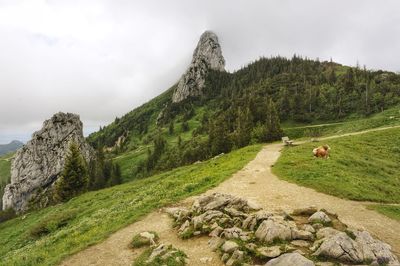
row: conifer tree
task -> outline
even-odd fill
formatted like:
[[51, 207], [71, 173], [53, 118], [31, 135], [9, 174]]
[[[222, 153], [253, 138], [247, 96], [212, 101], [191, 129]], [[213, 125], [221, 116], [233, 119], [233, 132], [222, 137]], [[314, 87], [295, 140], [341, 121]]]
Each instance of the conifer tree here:
[[230, 151], [232, 147], [232, 145], [225, 117], [223, 115], [217, 119], [214, 123], [210, 123], [209, 134], [209, 145], [211, 150], [211, 154], [213, 155], [217, 155], [221, 153], [226, 153]]
[[88, 186], [88, 172], [87, 168], [86, 163], [81, 154], [78, 146], [73, 141], [70, 145], [68, 153], [66, 157], [65, 162], [64, 168], [59, 179], [56, 184], [55, 199], [58, 201], [66, 201], [86, 191]]
[[189, 129], [189, 125], [187, 121], [183, 121], [185, 122], [182, 122], [181, 128], [182, 126], [182, 132], [186, 132], [189, 131], [190, 127]]
[[172, 120], [169, 125], [169, 130], [168, 128], [169, 131], [169, 133], [171, 136], [174, 132], [174, 124], [173, 120]]
[[122, 178], [120, 165], [117, 163], [112, 164], [113, 167], [110, 182], [109, 181], [111, 187], [112, 186], [117, 185], [122, 183]]
[[103, 149], [103, 147], [99, 147], [96, 152], [96, 157], [94, 169], [90, 168], [90, 178], [91, 184], [90, 189], [96, 190], [99, 189], [104, 188], [106, 185], [106, 178], [104, 174], [105, 162], [105, 157]]
[[235, 143], [238, 148], [243, 147], [249, 144], [250, 143], [252, 126], [252, 120], [251, 113], [249, 108], [245, 108], [243, 111], [243, 108], [239, 108], [238, 113], [236, 129], [235, 136]]
[[265, 126], [266, 124], [266, 140], [268, 141], [279, 140], [282, 136], [283, 132], [280, 126], [280, 123], [279, 116], [274, 103], [271, 98], [268, 100], [267, 109], [267, 120]]

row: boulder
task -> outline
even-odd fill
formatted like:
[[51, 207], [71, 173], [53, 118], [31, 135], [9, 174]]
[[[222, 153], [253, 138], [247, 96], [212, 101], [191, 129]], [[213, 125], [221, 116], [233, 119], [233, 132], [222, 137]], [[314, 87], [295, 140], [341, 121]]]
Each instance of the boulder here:
[[318, 211], [309, 217], [309, 222], [313, 222], [330, 223], [331, 221], [331, 220], [327, 214], [325, 212], [321, 211]]
[[170, 215], [178, 222], [180, 222], [188, 218], [190, 212], [189, 211], [187, 208], [179, 207], [172, 207], [170, 208], [165, 208], [164, 211]]
[[169, 249], [170, 248], [166, 245], [164, 244], [160, 244], [155, 248], [153, 249], [147, 261], [145, 262], [149, 263], [153, 261], [157, 256], [161, 256], [165, 254], [166, 254]]
[[334, 235], [326, 238], [322, 243], [318, 249], [313, 255], [317, 256], [321, 256], [341, 261], [347, 263], [361, 263], [365, 260], [373, 260], [373, 254], [369, 253], [364, 254], [362, 249], [360, 245], [355, 241], [349, 237], [346, 233], [341, 232]]
[[314, 227], [308, 224], [305, 224], [300, 227], [302, 230], [303, 230], [307, 231], [311, 233], [315, 233], [316, 231]]
[[292, 240], [292, 231], [296, 229], [296, 225], [290, 222], [285, 221], [282, 217], [274, 216], [262, 222], [255, 233], [255, 237], [262, 242], [271, 243], [275, 240]]
[[368, 254], [373, 253], [373, 262], [380, 265], [400, 265], [400, 263], [396, 257], [391, 251], [391, 246], [383, 242], [373, 238], [367, 231], [352, 231], [356, 238], [355, 241], [360, 244], [363, 254]]
[[311, 232], [303, 230], [292, 229], [292, 239], [309, 240], [314, 240], [314, 236]]
[[332, 236], [342, 232], [330, 227], [326, 227], [324, 228], [319, 229], [317, 233], [316, 232], [317, 239], [321, 239], [323, 238]]
[[257, 252], [261, 257], [266, 258], [274, 258], [279, 256], [282, 252], [279, 246], [272, 246], [268, 247], [261, 247], [257, 248]]
[[199, 197], [193, 204], [191, 210], [193, 212], [201, 213], [212, 210], [217, 211], [224, 211], [229, 210], [227, 211], [233, 212], [239, 216], [246, 216], [243, 214], [256, 209], [257, 208], [254, 203], [250, 204], [250, 202], [244, 199], [230, 195], [226, 194], [216, 193], [212, 193], [214, 194]]
[[208, 244], [212, 251], [216, 251], [219, 248], [224, 244], [224, 240], [222, 238], [218, 237], [212, 237], [208, 242]]
[[226, 263], [227, 266], [237, 265], [240, 264], [243, 259], [244, 253], [244, 252], [239, 250], [235, 250], [232, 255]]
[[240, 240], [245, 241], [249, 240], [250, 236], [248, 232], [245, 232], [241, 229], [237, 227], [234, 227], [230, 228], [224, 229], [221, 235], [223, 237], [226, 239], [242, 239]]
[[276, 258], [269, 261], [264, 265], [266, 266], [287, 266], [291, 265], [302, 266], [315, 266], [314, 262], [297, 253], [293, 252], [295, 253], [286, 253]]
[[311, 206], [306, 208], [301, 208], [293, 210], [292, 215], [299, 216], [303, 216], [307, 215], [308, 216], [313, 214], [317, 212], [318, 210], [315, 206]]
[[69, 113], [62, 113], [61, 112], [52, 116], [52, 118], [44, 122], [42, 129], [34, 133], [31, 140], [27, 142], [28, 143], [18, 150], [11, 164], [11, 183], [6, 186], [3, 197], [3, 209], [12, 208], [19, 213], [28, 210], [30, 201], [38, 202], [38, 207], [46, 207], [52, 198], [52, 189], [64, 167], [66, 155], [69, 150], [69, 146], [73, 142], [78, 146], [83, 157], [88, 163], [94, 156], [94, 151], [86, 141], [83, 135], [82, 124], [78, 115]]
[[226, 253], [232, 253], [239, 248], [239, 246], [236, 242], [232, 241], [229, 241], [229, 240], [225, 242], [222, 246], [222, 250]]

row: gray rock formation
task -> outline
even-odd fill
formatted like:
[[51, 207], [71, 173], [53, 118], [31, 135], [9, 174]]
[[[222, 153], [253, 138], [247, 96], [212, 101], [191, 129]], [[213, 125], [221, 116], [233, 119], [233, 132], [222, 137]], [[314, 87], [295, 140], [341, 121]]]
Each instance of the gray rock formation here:
[[51, 119], [44, 121], [42, 129], [36, 132], [32, 135], [32, 139], [17, 152], [11, 166], [11, 183], [6, 186], [3, 198], [3, 209], [12, 208], [18, 212], [23, 212], [29, 208], [29, 202], [40, 197], [42, 200], [41, 205], [44, 207], [49, 199], [47, 193], [59, 176], [64, 166], [66, 153], [68, 152], [70, 143], [73, 141], [78, 145], [83, 156], [88, 162], [93, 155], [93, 150], [85, 140], [83, 136], [82, 123], [78, 115], [67, 113], [56, 113]]
[[336, 235], [333, 231], [323, 239], [322, 243], [318, 249], [314, 254], [316, 256], [322, 256], [340, 261], [346, 263], [350, 263], [354, 264], [367, 262], [372, 263], [375, 265], [400, 265], [399, 261], [397, 259], [391, 252], [391, 248], [389, 245], [371, 237], [369, 233], [365, 231], [353, 231], [354, 240], [346, 233], [337, 231]]
[[206, 31], [201, 36], [197, 46], [193, 54], [192, 62], [186, 72], [179, 81], [177, 88], [174, 93], [172, 99], [173, 102], [179, 102], [189, 97], [201, 95], [204, 87], [205, 79], [208, 69], [223, 71], [225, 70], [225, 61], [223, 57], [220, 45], [216, 34], [210, 31]]

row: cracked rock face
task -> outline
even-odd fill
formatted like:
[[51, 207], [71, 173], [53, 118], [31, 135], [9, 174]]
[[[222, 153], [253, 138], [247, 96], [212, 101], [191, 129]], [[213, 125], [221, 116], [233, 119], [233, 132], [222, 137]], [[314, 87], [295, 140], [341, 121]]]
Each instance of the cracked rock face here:
[[[11, 166], [11, 183], [6, 186], [3, 198], [3, 209], [12, 208], [18, 212], [22, 212], [27, 210], [29, 206], [29, 201], [34, 199], [39, 196], [46, 200], [47, 193], [59, 176], [64, 166], [65, 157], [69, 149], [69, 145], [73, 141], [77, 144], [85, 160], [88, 161], [93, 157], [94, 151], [84, 139], [82, 128], [82, 123], [78, 115], [60, 112], [56, 114], [50, 119], [45, 121], [41, 130], [37, 131], [32, 135], [32, 139], [17, 152]], [[40, 204], [46, 205], [46, 201]]]
[[325, 237], [321, 245], [314, 254], [317, 256], [323, 256], [347, 263], [355, 263], [372, 262], [379, 265], [399, 265], [399, 261], [397, 259], [391, 252], [391, 248], [389, 245], [371, 237], [369, 233], [365, 231], [355, 231], [353, 232], [355, 239], [353, 239], [345, 233], [339, 231], [335, 234], [331, 234]]
[[193, 54], [192, 62], [186, 72], [181, 78], [178, 83], [178, 85], [173, 95], [172, 100], [175, 103], [179, 102], [189, 97], [200, 96], [204, 87], [205, 79], [208, 69], [223, 71], [225, 70], [225, 61], [223, 57], [220, 45], [216, 34], [210, 31], [207, 31], [202, 34], [197, 46]]

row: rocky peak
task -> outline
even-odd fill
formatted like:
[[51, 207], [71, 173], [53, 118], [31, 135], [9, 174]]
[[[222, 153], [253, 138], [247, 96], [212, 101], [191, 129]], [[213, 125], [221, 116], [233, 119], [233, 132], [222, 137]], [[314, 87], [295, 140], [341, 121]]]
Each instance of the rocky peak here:
[[172, 101], [176, 103], [192, 96], [198, 96], [202, 94], [202, 90], [204, 86], [206, 76], [208, 69], [223, 71], [225, 70], [225, 61], [222, 55], [221, 47], [216, 34], [210, 31], [207, 31], [202, 34], [195, 50], [194, 51], [191, 63], [188, 69], [178, 82], [178, 86], [173, 95]]
[[83, 156], [88, 162], [93, 156], [93, 150], [86, 141], [83, 135], [82, 123], [78, 115], [69, 113], [60, 113], [55, 114], [51, 119], [45, 121], [41, 130], [37, 131], [32, 135], [32, 139], [17, 152], [11, 166], [11, 183], [6, 186], [3, 198], [3, 209], [12, 208], [19, 212], [27, 210], [30, 201], [40, 198], [41, 200], [40, 204], [44, 206], [46, 205], [51, 196], [48, 192], [58, 178], [64, 166], [66, 153], [68, 152], [70, 143], [73, 141], [78, 145]]

